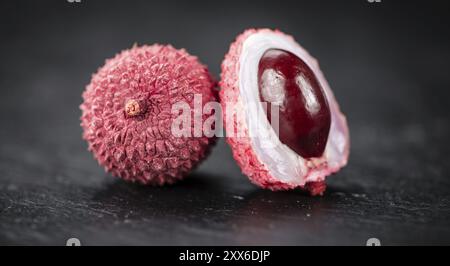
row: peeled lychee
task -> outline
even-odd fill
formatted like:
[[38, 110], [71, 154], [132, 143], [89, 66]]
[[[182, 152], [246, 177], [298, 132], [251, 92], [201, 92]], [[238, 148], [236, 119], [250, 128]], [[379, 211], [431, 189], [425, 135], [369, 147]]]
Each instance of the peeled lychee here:
[[[222, 62], [221, 87], [220, 95], [227, 135], [227, 140], [231, 147], [234, 157], [243, 171], [254, 184], [273, 190], [285, 190], [299, 187], [308, 190], [312, 195], [322, 194], [326, 188], [325, 177], [336, 172], [347, 164], [349, 152], [349, 134], [346, 119], [341, 112], [334, 96], [315, 59], [290, 36], [277, 30], [263, 29], [250, 29], [239, 35]], [[235, 130], [244, 132], [236, 136]], [[230, 104], [235, 108], [226, 108]]]
[[[202, 104], [216, 100], [215, 84], [206, 67], [199, 62], [196, 57], [189, 55], [184, 49], [178, 50], [169, 45], [156, 45], [135, 47], [123, 51], [105, 63], [93, 76], [83, 95], [81, 125], [84, 131], [82, 136], [88, 143], [88, 148], [100, 164], [109, 172], [128, 181], [160, 185], [181, 179], [205, 157], [215, 138], [203, 135], [197, 136], [174, 136], [171, 130], [174, 117], [178, 114], [173, 113], [172, 106], [181, 102], [193, 107], [195, 97], [200, 97]], [[200, 115], [200, 121], [206, 118]]]

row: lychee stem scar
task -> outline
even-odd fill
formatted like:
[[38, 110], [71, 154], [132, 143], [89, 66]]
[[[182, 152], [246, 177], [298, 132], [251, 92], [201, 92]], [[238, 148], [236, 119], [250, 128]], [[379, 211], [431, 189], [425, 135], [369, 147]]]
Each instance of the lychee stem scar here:
[[126, 101], [124, 109], [126, 114], [131, 117], [137, 116], [141, 114], [143, 108], [142, 108], [137, 100], [131, 99]]

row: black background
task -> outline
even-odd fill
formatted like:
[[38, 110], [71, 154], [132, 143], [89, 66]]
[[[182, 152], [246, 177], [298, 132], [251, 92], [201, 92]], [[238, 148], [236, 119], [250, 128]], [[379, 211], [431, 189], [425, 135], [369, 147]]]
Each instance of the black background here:
[[[43, 245], [64, 245], [67, 238], [78, 237], [84, 245], [106, 244], [147, 245], [310, 245], [341, 244], [364, 245], [367, 238], [378, 237], [384, 245], [405, 244], [450, 244], [449, 113], [449, 8], [445, 1], [390, 1], [373, 3], [364, 0], [340, 1], [105, 1], [83, 0], [80, 4], [66, 1], [10, 1], [0, 3], [0, 244]], [[310, 197], [301, 191], [275, 192], [262, 190], [250, 184], [235, 163], [225, 142], [221, 139], [210, 157], [186, 180], [170, 187], [156, 188], [127, 184], [104, 173], [87, 150], [79, 124], [81, 94], [91, 75], [106, 59], [134, 44], [169, 43], [178, 48], [185, 48], [208, 66], [215, 77], [219, 78], [221, 61], [230, 44], [239, 33], [250, 27], [278, 28], [292, 35], [317, 58], [349, 122], [352, 144], [349, 165], [337, 174], [329, 178], [329, 187], [324, 197]]]

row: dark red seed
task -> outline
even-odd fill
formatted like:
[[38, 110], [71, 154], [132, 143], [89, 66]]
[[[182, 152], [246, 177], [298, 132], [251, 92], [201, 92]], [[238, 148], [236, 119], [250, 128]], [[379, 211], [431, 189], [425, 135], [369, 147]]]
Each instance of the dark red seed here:
[[267, 103], [267, 117], [271, 123], [271, 109], [272, 105], [276, 105], [279, 109], [279, 140], [304, 158], [319, 157], [323, 154], [327, 142], [331, 121], [331, 115], [326, 97], [320, 84], [311, 69], [302, 60], [292, 53], [283, 50], [271, 49], [264, 53], [259, 63], [258, 77], [260, 97], [261, 101]]

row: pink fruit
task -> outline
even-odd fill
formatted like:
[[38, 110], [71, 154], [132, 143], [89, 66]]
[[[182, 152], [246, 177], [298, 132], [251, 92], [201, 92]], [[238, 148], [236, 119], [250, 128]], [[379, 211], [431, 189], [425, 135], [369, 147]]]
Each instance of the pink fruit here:
[[93, 75], [83, 94], [81, 125], [84, 131], [82, 136], [88, 143], [88, 148], [100, 164], [109, 172], [126, 180], [148, 184], [162, 185], [166, 183], [172, 183], [183, 177], [205, 157], [214, 139], [204, 135], [176, 137], [172, 134], [171, 129], [173, 118], [172, 105], [178, 102], [185, 102], [192, 107], [195, 95], [201, 95], [203, 105], [210, 101], [216, 101], [215, 84], [205, 66], [198, 62], [197, 58], [188, 54], [185, 50], [178, 50], [169, 45], [156, 45], [136, 47], [123, 51], [110, 60]]
[[[349, 133], [345, 117], [341, 112], [333, 94], [320, 69], [317, 61], [290, 36], [276, 30], [264, 29], [250, 29], [239, 35], [231, 47], [222, 64], [220, 97], [225, 119], [223, 123], [233, 123], [233, 128], [226, 124], [227, 140], [232, 149], [234, 157], [243, 171], [254, 184], [273, 190], [285, 190], [299, 187], [308, 190], [312, 195], [322, 194], [326, 188], [325, 177], [336, 172], [347, 164], [349, 152]], [[274, 112], [278, 113], [276, 127], [272, 123]], [[233, 130], [242, 130], [243, 134], [237, 136]], [[265, 112], [264, 116], [257, 115], [260, 111]], [[231, 104], [235, 108], [226, 108]], [[230, 109], [235, 115], [230, 115]], [[236, 119], [229, 120], [230, 116]], [[250, 107], [256, 103], [255, 108]]]

